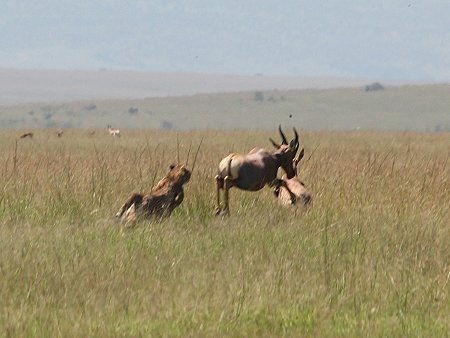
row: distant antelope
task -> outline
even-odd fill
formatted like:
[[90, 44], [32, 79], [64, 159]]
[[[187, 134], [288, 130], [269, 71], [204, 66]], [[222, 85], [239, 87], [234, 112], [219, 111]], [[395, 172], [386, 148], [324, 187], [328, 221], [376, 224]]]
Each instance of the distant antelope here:
[[[229, 189], [234, 186], [240, 189], [248, 191], [257, 191], [263, 188], [267, 184], [271, 184], [276, 178], [278, 169], [281, 167], [285, 172], [288, 178], [295, 177], [295, 172], [293, 166], [293, 160], [299, 147], [298, 138], [298, 133], [294, 127], [295, 138], [288, 143], [280, 125], [279, 130], [282, 140], [281, 144], [276, 143], [272, 138], [270, 140], [277, 150], [271, 151], [259, 148], [255, 148], [245, 155], [233, 153], [222, 159], [219, 165], [218, 175], [215, 177], [217, 193], [217, 203], [216, 214], [229, 214]], [[224, 189], [224, 207], [222, 211], [220, 204], [220, 190]]]
[[57, 136], [59, 137], [63, 137], [62, 136], [64, 132], [63, 130], [58, 130], [57, 132]]
[[32, 132], [28, 132], [23, 134], [19, 137], [22, 138], [31, 138], [33, 137], [33, 133]]
[[110, 135], [114, 137], [120, 137], [120, 130], [118, 129], [112, 128], [111, 124], [110, 126], [109, 124], [107, 127]]
[[289, 179], [284, 176], [280, 179], [275, 180], [273, 185], [275, 186], [274, 192], [276, 196], [282, 205], [291, 205], [296, 204], [299, 202], [304, 205], [310, 204], [312, 200], [311, 194], [310, 193], [303, 182], [299, 180], [298, 175], [298, 167], [299, 163], [304, 156], [304, 149], [302, 149], [299, 154], [298, 157], [293, 160], [293, 166], [296, 174], [293, 178]]

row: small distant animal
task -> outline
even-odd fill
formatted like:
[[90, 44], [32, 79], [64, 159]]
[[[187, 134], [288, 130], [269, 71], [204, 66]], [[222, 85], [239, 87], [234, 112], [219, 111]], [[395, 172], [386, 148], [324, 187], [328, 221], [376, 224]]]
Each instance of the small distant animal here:
[[135, 221], [142, 217], [154, 218], [160, 220], [171, 215], [172, 211], [181, 204], [184, 198], [184, 192], [183, 185], [190, 181], [191, 173], [184, 165], [171, 165], [168, 174], [157, 183], [148, 194], [142, 193], [134, 193], [122, 206], [115, 216], [120, 219], [129, 222]]
[[107, 127], [110, 135], [114, 137], [120, 137], [120, 130], [118, 129], [112, 128], [111, 124], [110, 126], [109, 124]]
[[[272, 151], [260, 148], [254, 148], [249, 153], [244, 155], [234, 153], [230, 154], [220, 161], [218, 173], [215, 177], [217, 196], [217, 207], [215, 212], [218, 216], [220, 214], [229, 215], [229, 189], [233, 187], [248, 191], [257, 191], [263, 188], [267, 184], [271, 184], [276, 178], [278, 169], [281, 167], [285, 172], [289, 179], [295, 177], [295, 172], [293, 166], [293, 160], [299, 147], [298, 134], [294, 127], [295, 138], [288, 143], [287, 139], [280, 125], [278, 129], [282, 140], [281, 144], [276, 143], [273, 139], [269, 139], [276, 149]], [[220, 203], [220, 190], [224, 190], [224, 206], [222, 210]]]
[[62, 137], [63, 133], [64, 133], [63, 130], [58, 130], [57, 132], [57, 136], [60, 137]]
[[273, 183], [274, 189], [274, 193], [280, 203], [285, 206], [289, 205], [293, 205], [299, 203], [306, 206], [311, 203], [312, 199], [311, 193], [307, 189], [304, 183], [298, 179], [298, 167], [299, 163], [304, 156], [304, 149], [302, 149], [299, 154], [297, 158], [295, 158], [293, 164], [296, 174], [293, 178], [289, 179], [285, 176], [280, 179], [276, 179]]
[[25, 133], [21, 135], [20, 136], [21, 140], [23, 138], [31, 138], [33, 137], [33, 133], [32, 132], [29, 132]]

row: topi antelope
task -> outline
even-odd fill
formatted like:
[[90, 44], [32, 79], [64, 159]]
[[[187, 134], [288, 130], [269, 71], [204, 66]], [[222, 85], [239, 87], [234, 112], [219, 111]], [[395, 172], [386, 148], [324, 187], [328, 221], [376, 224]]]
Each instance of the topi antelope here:
[[[280, 125], [279, 130], [282, 140], [281, 144], [276, 143], [273, 139], [269, 139], [276, 148], [273, 152], [260, 148], [255, 148], [245, 155], [233, 153], [222, 159], [219, 165], [218, 175], [215, 177], [217, 193], [217, 203], [216, 214], [229, 214], [229, 189], [234, 186], [242, 190], [251, 191], [257, 191], [263, 188], [267, 184], [271, 184], [276, 178], [278, 169], [281, 167], [285, 172], [288, 178], [295, 177], [295, 172], [293, 166], [293, 160], [299, 147], [298, 138], [298, 133], [294, 127], [295, 138], [288, 144], [287, 139], [282, 130]], [[222, 211], [220, 204], [220, 190], [224, 189], [224, 207]]]
[[275, 187], [274, 191], [275, 195], [282, 205], [293, 205], [299, 202], [305, 206], [311, 203], [312, 199], [310, 192], [306, 188], [303, 182], [299, 180], [298, 175], [298, 166], [300, 162], [304, 155], [304, 149], [302, 149], [299, 154], [297, 158], [294, 158], [293, 162], [293, 166], [296, 174], [293, 178], [289, 179], [284, 176], [280, 179], [276, 179], [273, 184]]
[[110, 126], [109, 124], [107, 127], [110, 135], [114, 137], [120, 137], [120, 130], [118, 129], [112, 128], [111, 124]]

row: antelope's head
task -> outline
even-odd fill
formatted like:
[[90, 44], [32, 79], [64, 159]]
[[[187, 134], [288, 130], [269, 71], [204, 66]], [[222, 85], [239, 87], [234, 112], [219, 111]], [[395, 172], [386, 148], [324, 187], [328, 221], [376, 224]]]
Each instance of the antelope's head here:
[[298, 156], [293, 159], [293, 166], [295, 173], [296, 177], [298, 174], [298, 167], [299, 163], [304, 156], [304, 148], [301, 148], [303, 149], [299, 152]]
[[276, 179], [272, 182], [272, 186], [275, 187], [273, 191], [275, 195], [283, 205], [288, 205], [295, 204], [299, 202], [305, 206], [311, 204], [312, 200], [311, 194], [305, 185], [298, 177], [299, 164], [304, 156], [304, 148], [299, 152], [298, 156], [293, 159], [293, 167], [295, 172], [295, 176], [291, 179], [287, 179], [284, 176], [280, 179]]
[[295, 156], [298, 150], [299, 146], [298, 134], [295, 128], [293, 128], [295, 136], [288, 144], [288, 142], [286, 137], [282, 130], [281, 125], [279, 127], [279, 131], [282, 141], [280, 145], [272, 139], [269, 139], [276, 149], [273, 154], [281, 163], [281, 167], [285, 172], [288, 179], [293, 178], [296, 174], [296, 170], [294, 166]]

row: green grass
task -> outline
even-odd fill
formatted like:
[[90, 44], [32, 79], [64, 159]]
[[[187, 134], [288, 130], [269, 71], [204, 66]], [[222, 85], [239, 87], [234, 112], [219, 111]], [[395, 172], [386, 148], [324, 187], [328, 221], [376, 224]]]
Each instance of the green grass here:
[[450, 203], [449, 133], [335, 132], [301, 132], [301, 140], [307, 151], [299, 175], [313, 193], [314, 203], [310, 210], [280, 207], [268, 188], [256, 193], [231, 190], [231, 217], [223, 219], [213, 216], [215, 196], [213, 179], [219, 160], [230, 151], [247, 151], [255, 145], [269, 146], [268, 137], [276, 137], [276, 132], [246, 131], [213, 131], [179, 132], [181, 161], [185, 160], [190, 144], [193, 148], [205, 137], [192, 179], [186, 186], [186, 198], [170, 219], [158, 223], [145, 221], [130, 229], [124, 228], [112, 217], [131, 192], [149, 190], [155, 180], [163, 176], [169, 164], [177, 160], [177, 133], [148, 130], [127, 131], [121, 139], [112, 139], [103, 129], [90, 138], [83, 130], [70, 130], [60, 139], [51, 131], [40, 130], [33, 138], [16, 141], [17, 131], [2, 132], [0, 139], [0, 336], [80, 337], [197, 336], [353, 336], [446, 337], [450, 329]]

